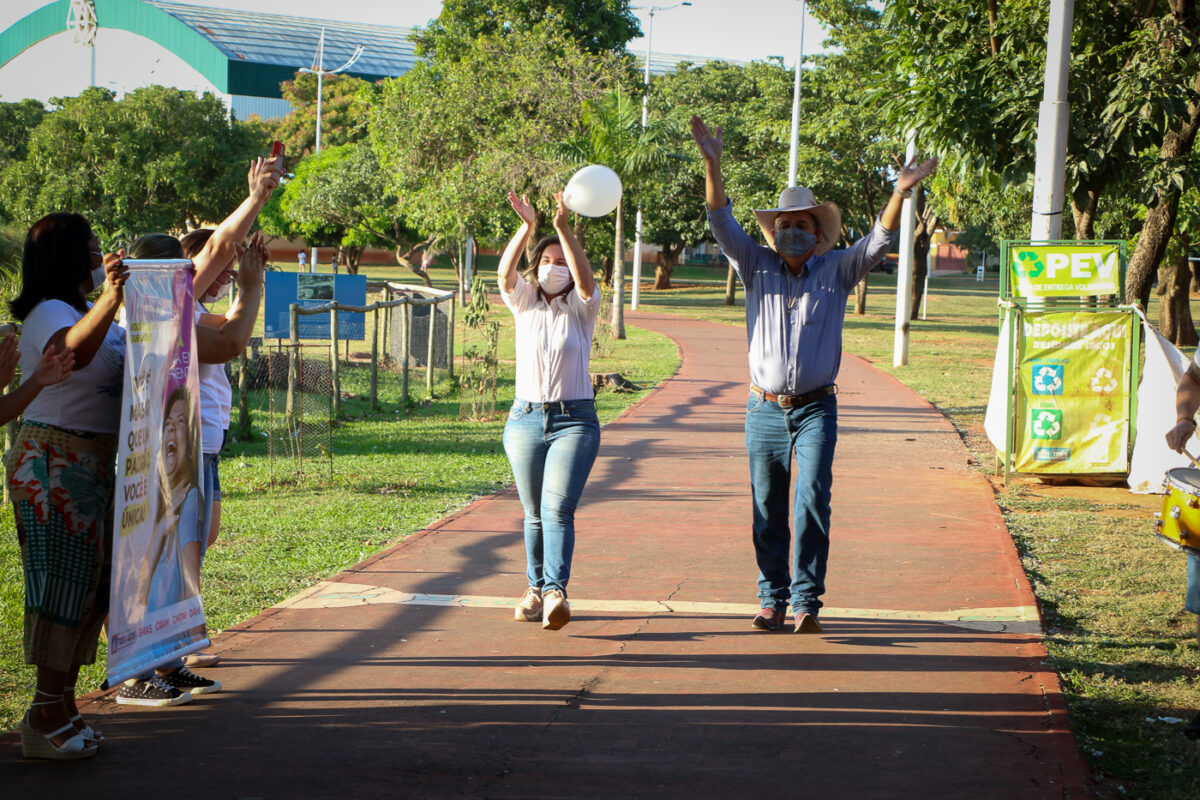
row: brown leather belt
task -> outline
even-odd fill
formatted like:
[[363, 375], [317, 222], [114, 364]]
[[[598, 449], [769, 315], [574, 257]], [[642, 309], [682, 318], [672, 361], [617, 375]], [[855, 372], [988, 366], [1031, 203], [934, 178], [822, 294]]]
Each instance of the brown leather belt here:
[[836, 384], [831, 384], [800, 395], [779, 395], [767, 392], [756, 385], [751, 384], [751, 392], [764, 400], [777, 403], [782, 408], [793, 408], [802, 406], [837, 393]]

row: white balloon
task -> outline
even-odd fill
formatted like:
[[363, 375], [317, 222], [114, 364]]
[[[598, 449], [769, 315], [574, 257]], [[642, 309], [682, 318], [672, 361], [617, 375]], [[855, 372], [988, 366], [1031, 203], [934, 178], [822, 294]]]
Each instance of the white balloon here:
[[587, 217], [602, 217], [612, 212], [617, 206], [622, 194], [622, 185], [619, 177], [613, 170], [605, 166], [593, 164], [582, 168], [573, 175], [564, 189], [563, 197], [565, 205], [573, 211]]

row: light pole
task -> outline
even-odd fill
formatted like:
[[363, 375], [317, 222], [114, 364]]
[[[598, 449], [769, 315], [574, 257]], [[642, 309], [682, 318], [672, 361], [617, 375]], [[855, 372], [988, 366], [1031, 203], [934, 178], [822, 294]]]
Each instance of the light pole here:
[[[315, 74], [318, 79], [315, 145], [315, 152], [319, 154], [321, 149], [322, 100], [323, 90], [323, 78], [325, 74], [337, 74], [349, 69], [361, 56], [365, 49], [364, 45], [358, 45], [349, 59], [339, 67], [331, 70], [325, 70], [323, 66], [325, 35], [325, 29], [322, 27], [313, 68], [301, 68], [297, 71], [302, 73]], [[309, 272], [316, 272], [318, 248], [313, 247], [309, 268]]]
[[[649, 6], [649, 21], [646, 40], [647, 45], [644, 74], [645, 91], [643, 97], [641, 123], [643, 132], [647, 126], [648, 116], [648, 96], [650, 80], [650, 69], [654, 15], [658, 12], [672, 9], [683, 6], [692, 6], [691, 2], [686, 1], [667, 6]], [[633, 264], [633, 281], [631, 301], [631, 310], [637, 310], [639, 301], [641, 280], [643, 217], [639, 201], [635, 224], [635, 244]]]
[[1044, 80], [1044, 96], [1039, 108], [1035, 169], [1035, 179], [1030, 239], [1036, 241], [1048, 241], [1061, 237], [1062, 217], [1065, 201], [1065, 155], [1069, 125], [1069, 105], [1067, 98], [1074, 0], [1051, 0]]
[[790, 147], [788, 181], [788, 188], [797, 185], [798, 159], [799, 118], [800, 110], [802, 69], [804, 53], [804, 30], [806, 11], [806, 0], [801, 0], [801, 24], [799, 42], [799, 56], [797, 61], [794, 82], [793, 102], [790, 135]]

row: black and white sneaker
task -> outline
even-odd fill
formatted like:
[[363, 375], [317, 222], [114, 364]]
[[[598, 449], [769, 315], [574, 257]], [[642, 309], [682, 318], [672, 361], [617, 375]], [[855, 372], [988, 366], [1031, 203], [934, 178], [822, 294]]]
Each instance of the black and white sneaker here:
[[189, 692], [166, 684], [159, 675], [152, 675], [149, 679], [124, 682], [117, 693], [116, 700], [117, 704], [159, 707], [173, 706], [190, 702], [193, 698]]
[[185, 666], [181, 666], [169, 673], [158, 676], [163, 683], [178, 690], [189, 693], [194, 696], [218, 692], [222, 687], [219, 681], [205, 678], [192, 672]]

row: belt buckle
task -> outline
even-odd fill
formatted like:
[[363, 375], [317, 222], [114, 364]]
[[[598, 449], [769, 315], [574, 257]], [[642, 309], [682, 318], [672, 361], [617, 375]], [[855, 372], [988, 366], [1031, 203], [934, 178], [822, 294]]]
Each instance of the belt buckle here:
[[777, 404], [782, 408], [793, 408], [803, 404], [802, 401], [802, 396], [790, 395], [777, 395]]

